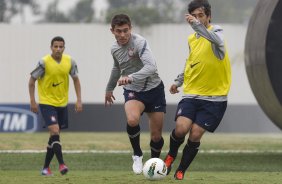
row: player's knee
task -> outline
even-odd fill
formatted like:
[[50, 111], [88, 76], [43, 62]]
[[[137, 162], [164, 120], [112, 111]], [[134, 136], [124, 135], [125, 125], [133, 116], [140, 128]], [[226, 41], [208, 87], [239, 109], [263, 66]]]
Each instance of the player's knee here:
[[53, 136], [55, 136], [60, 134], [59, 130], [57, 131], [50, 131], [51, 138]]
[[139, 118], [137, 117], [131, 116], [133, 117], [128, 117], [127, 119], [127, 123], [131, 126], [133, 127], [138, 125], [139, 123]]
[[53, 133], [54, 134], [59, 132], [60, 130], [60, 128], [58, 124], [51, 124], [53, 125], [49, 125], [48, 128], [50, 133], [52, 134]]
[[162, 139], [162, 127], [153, 126], [155, 127], [151, 127], [150, 131], [151, 135], [151, 141], [152, 139], [155, 143], [156, 142]]
[[203, 134], [201, 132], [195, 131], [191, 131], [189, 136], [189, 140], [191, 140], [193, 142], [200, 142], [201, 139]]
[[185, 137], [187, 133], [188, 132], [184, 129], [176, 127], [174, 130], [174, 135], [177, 137]]
[[154, 142], [158, 142], [162, 140], [163, 139], [161, 133], [153, 133], [151, 136], [151, 140]]
[[200, 141], [202, 137], [205, 132], [205, 129], [204, 129], [198, 125], [197, 124], [193, 124], [193, 125], [190, 131], [189, 138], [190, 140], [194, 142], [198, 142]]
[[180, 144], [182, 144], [184, 142], [185, 138], [185, 134], [181, 136], [178, 136], [176, 133], [175, 129], [174, 129], [171, 134], [170, 136], [170, 140], [171, 139], [179, 143]]

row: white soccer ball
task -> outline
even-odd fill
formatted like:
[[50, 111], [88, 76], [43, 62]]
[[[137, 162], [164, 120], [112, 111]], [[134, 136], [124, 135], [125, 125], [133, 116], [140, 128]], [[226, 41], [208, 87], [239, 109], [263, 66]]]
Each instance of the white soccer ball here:
[[152, 180], [159, 180], [164, 178], [167, 174], [167, 168], [163, 160], [162, 160], [158, 158], [152, 158], [148, 160], [147, 160], [144, 165], [143, 168], [143, 174], [147, 179]]

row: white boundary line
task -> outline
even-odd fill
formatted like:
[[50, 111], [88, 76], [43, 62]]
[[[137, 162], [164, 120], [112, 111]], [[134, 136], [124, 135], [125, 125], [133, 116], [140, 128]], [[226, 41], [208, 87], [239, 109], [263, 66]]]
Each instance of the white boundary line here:
[[[242, 153], [246, 154], [247, 153], [252, 154], [257, 153], [261, 154], [262, 153], [282, 153], [282, 150], [199, 150], [199, 153], [214, 154], [222, 153], [223, 154], [227, 154], [234, 153], [238, 154]], [[132, 153], [132, 151], [128, 150], [63, 150], [63, 153], [71, 154], [88, 153], [94, 153], [101, 154], [108, 153], [119, 154], [123, 154]], [[0, 150], [0, 154], [3, 153], [20, 153], [24, 154], [31, 153], [44, 153], [47, 151], [45, 150]], [[150, 153], [150, 151], [149, 150], [145, 150], [144, 153]], [[169, 151], [164, 151], [167, 152]]]

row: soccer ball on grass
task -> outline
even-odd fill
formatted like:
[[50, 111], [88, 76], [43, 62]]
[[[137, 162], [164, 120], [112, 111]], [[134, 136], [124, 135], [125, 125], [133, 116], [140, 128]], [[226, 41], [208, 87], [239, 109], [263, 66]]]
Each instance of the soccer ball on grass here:
[[143, 168], [143, 174], [147, 179], [152, 180], [158, 180], [162, 179], [166, 176], [167, 172], [167, 168], [163, 160], [162, 160], [158, 158], [152, 158], [148, 160], [147, 160], [144, 165]]

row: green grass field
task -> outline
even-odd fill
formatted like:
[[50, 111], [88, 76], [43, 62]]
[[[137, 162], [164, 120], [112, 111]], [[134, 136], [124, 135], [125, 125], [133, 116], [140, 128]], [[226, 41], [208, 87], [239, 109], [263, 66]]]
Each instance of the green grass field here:
[[[44, 150], [48, 137], [48, 133], [22, 134], [10, 134], [4, 133], [0, 134], [0, 184], [43, 184], [47, 183], [56, 184], [64, 183], [68, 184], [101, 183], [105, 184], [120, 183], [137, 183], [135, 184], [156, 183], [169, 184], [174, 183], [209, 184], [270, 184], [281, 183], [282, 173], [282, 134], [206, 134], [202, 141], [200, 152], [195, 159], [185, 177], [184, 181], [175, 181], [173, 178], [173, 172], [179, 161], [177, 158], [172, 173], [161, 181], [148, 181], [141, 175], [134, 175], [131, 169], [131, 151], [128, 139], [125, 132], [119, 133], [79, 133], [63, 132], [61, 139], [63, 145], [63, 149], [69, 151], [80, 150], [84, 153], [64, 153], [64, 157], [70, 171], [67, 175], [61, 176], [58, 171], [58, 165], [55, 158], [50, 166], [55, 176], [49, 177], [40, 176], [40, 170], [42, 166], [44, 158], [44, 153], [18, 153], [19, 150]], [[144, 153], [145, 160], [149, 158], [149, 133], [141, 133], [141, 140], [142, 149], [147, 151]], [[168, 149], [169, 134], [165, 132], [164, 136], [165, 142], [164, 151], [161, 158], [163, 158]], [[13, 153], [7, 153], [7, 150], [13, 150]], [[117, 151], [117, 153], [112, 153], [112, 151]]]

